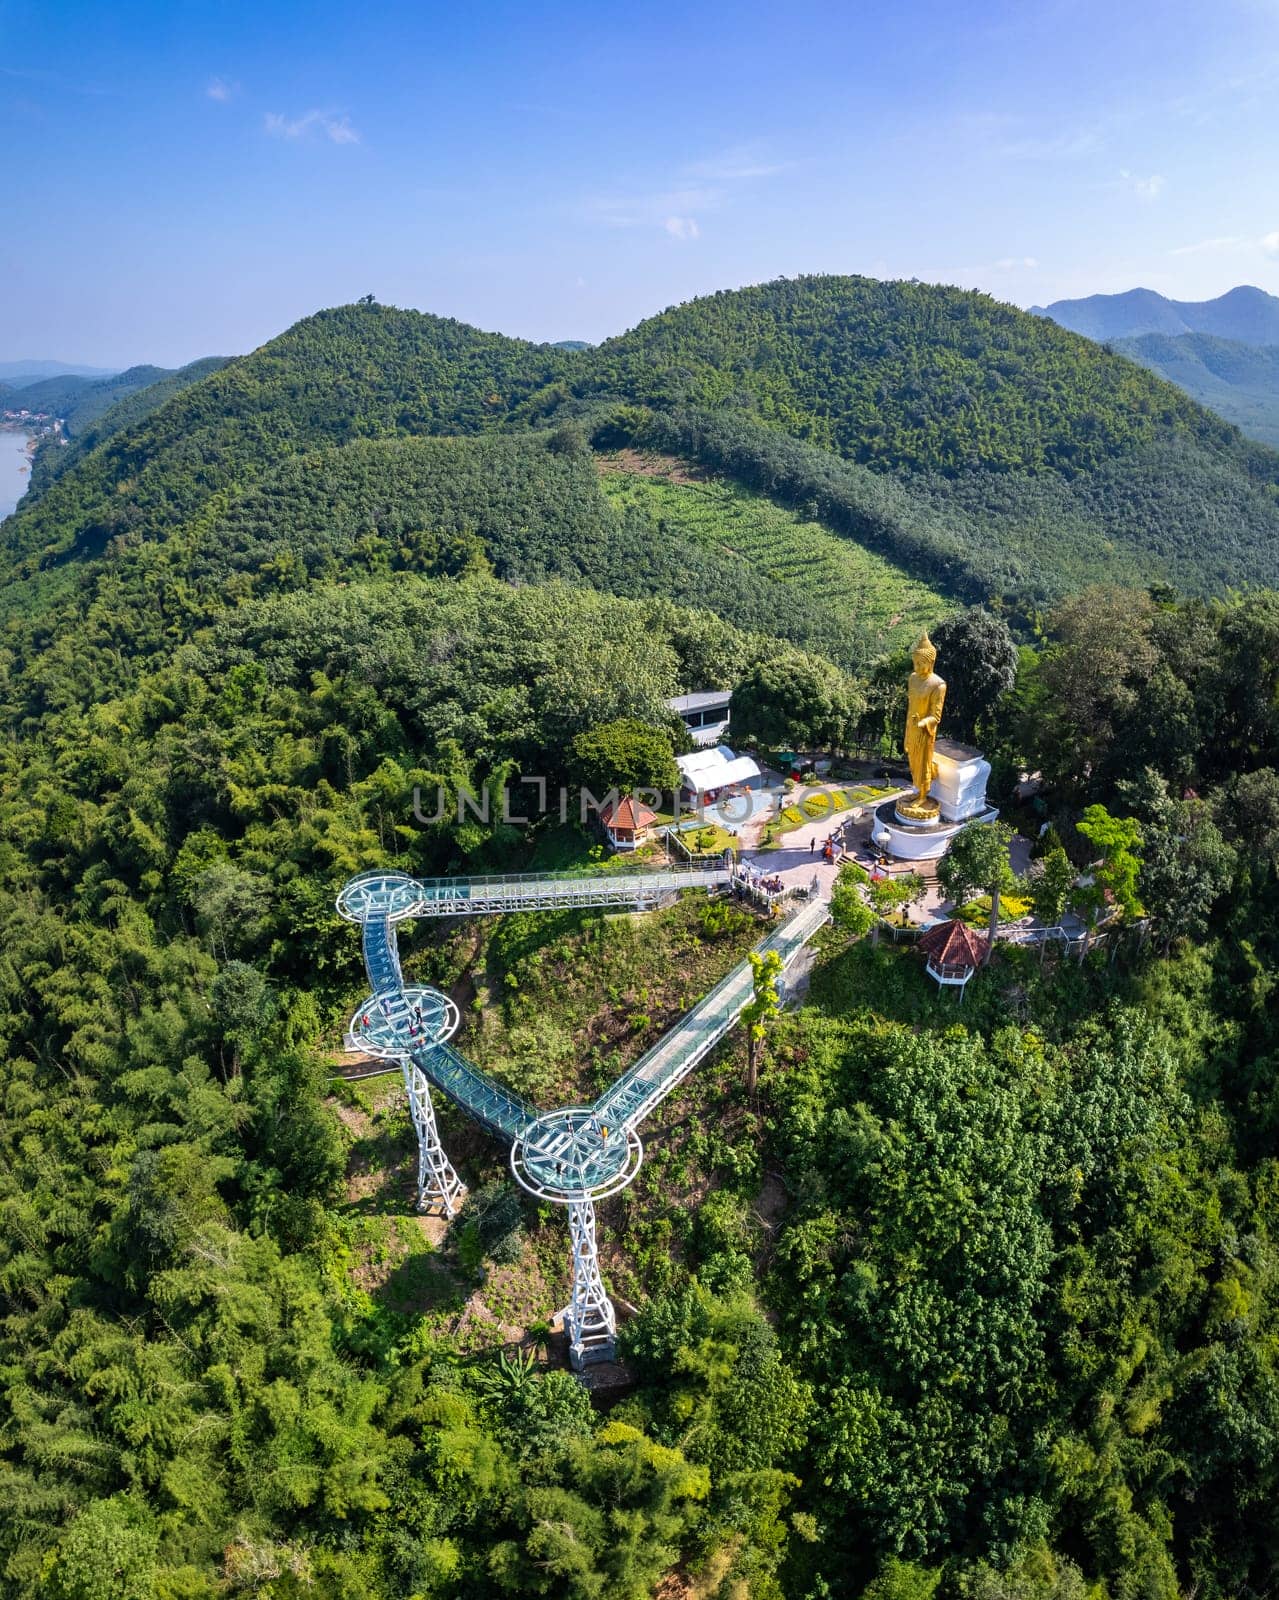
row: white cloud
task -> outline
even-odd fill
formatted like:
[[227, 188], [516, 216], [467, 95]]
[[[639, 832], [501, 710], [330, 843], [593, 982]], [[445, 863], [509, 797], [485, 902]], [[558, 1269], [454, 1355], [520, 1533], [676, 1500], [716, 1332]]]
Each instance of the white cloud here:
[[1030, 136], [1005, 140], [998, 145], [998, 154], [1012, 159], [1032, 161], [1066, 161], [1078, 159], [1098, 152], [1104, 147], [1104, 140], [1100, 129], [1096, 127], [1085, 127], [1047, 136]]
[[209, 82], [206, 88], [206, 97], [221, 104], [229, 101], [238, 93], [239, 85], [231, 82], [220, 76], [214, 76]]
[[790, 163], [770, 160], [758, 145], [741, 145], [728, 150], [716, 156], [688, 164], [683, 170], [686, 177], [711, 182], [732, 182], [771, 177], [789, 169]]
[[1250, 235], [1216, 236], [1171, 249], [1169, 255], [1175, 257], [1214, 253], [1229, 253], [1250, 254], [1259, 250], [1268, 256], [1279, 257], [1279, 229], [1259, 237]]
[[1121, 169], [1119, 175], [1119, 186], [1143, 200], [1150, 201], [1156, 200], [1166, 187], [1166, 180], [1161, 174], [1153, 174], [1143, 178], [1126, 169]]
[[622, 191], [592, 198], [586, 202], [586, 213], [597, 222], [609, 227], [632, 228], [655, 228], [682, 242], [700, 238], [704, 216], [727, 207], [742, 188], [786, 170], [789, 164], [771, 160], [759, 146], [738, 146], [712, 157], [686, 164], [673, 175], [673, 181], [667, 186]]
[[1022, 269], [1036, 269], [1039, 264], [1037, 258], [1029, 256], [1021, 257], [1007, 257], [999, 258], [994, 264], [995, 269], [1001, 271], [1008, 271]]
[[1212, 237], [1171, 249], [1168, 254], [1176, 257], [1210, 253], [1221, 253], [1246, 248], [1253, 242], [1244, 236], [1232, 235]]
[[280, 113], [266, 113], [263, 126], [268, 134], [290, 140], [300, 139], [315, 133], [321, 133], [334, 143], [342, 145], [360, 143], [360, 136], [346, 115], [338, 115], [317, 109], [311, 109], [294, 118], [289, 118]]

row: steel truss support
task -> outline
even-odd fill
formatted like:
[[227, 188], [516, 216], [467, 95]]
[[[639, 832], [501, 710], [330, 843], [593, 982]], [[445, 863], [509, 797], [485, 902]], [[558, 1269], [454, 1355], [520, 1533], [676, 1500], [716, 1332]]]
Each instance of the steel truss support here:
[[568, 1307], [561, 1313], [569, 1341], [571, 1366], [578, 1371], [591, 1362], [613, 1359], [616, 1327], [614, 1309], [605, 1289], [599, 1268], [594, 1201], [586, 1198], [570, 1202], [568, 1206], [573, 1272], [572, 1298]]
[[465, 1189], [448, 1159], [439, 1136], [428, 1081], [418, 1067], [407, 1057], [401, 1061], [410, 1112], [418, 1140], [417, 1203], [419, 1210], [438, 1210], [451, 1219], [460, 1205]]

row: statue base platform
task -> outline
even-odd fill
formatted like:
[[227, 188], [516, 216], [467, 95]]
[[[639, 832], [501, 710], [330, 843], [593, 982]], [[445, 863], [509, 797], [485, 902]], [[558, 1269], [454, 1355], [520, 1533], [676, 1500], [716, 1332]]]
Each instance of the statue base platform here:
[[991, 771], [990, 765], [978, 750], [947, 739], [937, 739], [934, 751], [935, 776], [931, 786], [930, 799], [938, 803], [942, 820], [948, 823], [961, 822], [981, 816], [987, 811], [986, 790]]
[[930, 821], [903, 820], [894, 801], [888, 800], [875, 809], [871, 836], [872, 844], [894, 858], [909, 861], [927, 861], [939, 859], [945, 852], [953, 838], [968, 821], [992, 822], [999, 816], [996, 808], [987, 807], [975, 817], [966, 817], [961, 821], [947, 822], [939, 816]]
[[895, 804], [895, 816], [904, 826], [934, 826], [940, 821], [941, 813], [940, 801], [930, 797], [921, 802], [913, 799], [900, 801]]

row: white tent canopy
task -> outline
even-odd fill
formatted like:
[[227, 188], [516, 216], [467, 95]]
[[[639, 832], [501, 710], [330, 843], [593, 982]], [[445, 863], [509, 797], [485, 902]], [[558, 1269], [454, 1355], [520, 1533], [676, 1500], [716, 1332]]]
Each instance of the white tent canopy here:
[[684, 788], [696, 795], [719, 790], [730, 786], [749, 784], [761, 776], [760, 768], [753, 759], [743, 756], [737, 757], [725, 745], [712, 750], [701, 751], [677, 758], [677, 764], [681, 772]]

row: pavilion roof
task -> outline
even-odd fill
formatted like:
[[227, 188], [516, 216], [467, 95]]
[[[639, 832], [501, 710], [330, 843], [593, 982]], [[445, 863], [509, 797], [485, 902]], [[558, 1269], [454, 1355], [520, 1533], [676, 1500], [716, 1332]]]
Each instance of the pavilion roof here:
[[600, 811], [601, 822], [606, 826], [625, 830], [640, 831], [652, 826], [656, 819], [656, 814], [642, 803], [637, 803], [633, 796], [628, 795], [621, 798], [615, 808], [610, 801]]
[[919, 940], [919, 947], [938, 964], [977, 967], [985, 957], [988, 937], [977, 932], [961, 921], [950, 920], [935, 925], [924, 933]]

